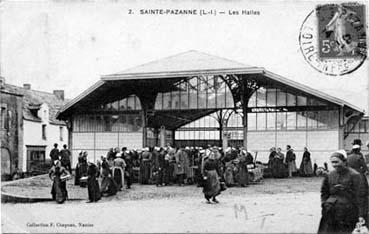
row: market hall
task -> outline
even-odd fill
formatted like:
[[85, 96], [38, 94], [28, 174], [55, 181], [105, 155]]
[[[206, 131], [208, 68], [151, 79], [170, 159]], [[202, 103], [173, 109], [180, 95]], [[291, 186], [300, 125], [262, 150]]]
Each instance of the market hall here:
[[102, 76], [100, 80], [64, 106], [57, 115], [58, 119], [66, 121], [69, 132], [69, 141], [72, 152], [72, 165], [76, 165], [78, 153], [82, 150], [87, 152], [92, 161], [96, 161], [111, 148], [118, 148], [138, 149], [149, 146], [163, 146], [169, 143], [173, 146], [200, 146], [215, 145], [225, 148], [229, 146], [243, 147], [257, 155], [258, 161], [267, 162], [270, 148], [291, 145], [297, 155], [302, 154], [304, 147], [308, 147], [312, 155], [312, 161], [320, 166], [329, 161], [330, 154], [338, 149], [351, 147], [350, 134], [362, 118], [364, 111], [352, 104], [271, 72], [264, 68], [251, 66], [227, 59], [201, 52], [192, 50], [145, 64], [117, 73]]

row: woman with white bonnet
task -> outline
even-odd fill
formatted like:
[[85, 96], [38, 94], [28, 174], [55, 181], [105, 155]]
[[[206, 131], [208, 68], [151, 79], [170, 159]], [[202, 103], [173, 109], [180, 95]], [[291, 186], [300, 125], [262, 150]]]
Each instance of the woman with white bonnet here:
[[122, 160], [122, 155], [120, 152], [116, 154], [116, 157], [113, 162], [112, 172], [112, 176], [117, 185], [119, 191], [121, 191], [123, 187], [124, 183], [124, 168], [127, 166], [123, 158]]
[[331, 164], [334, 169], [326, 175], [323, 181], [321, 189], [321, 196], [322, 216], [319, 227], [318, 233], [351, 233], [354, 229], [357, 222], [363, 222], [364, 210], [364, 206], [360, 198], [363, 191], [363, 187], [360, 174], [353, 169], [347, 166], [346, 159], [347, 161], [346, 153], [344, 150], [340, 150], [333, 153], [330, 158]]

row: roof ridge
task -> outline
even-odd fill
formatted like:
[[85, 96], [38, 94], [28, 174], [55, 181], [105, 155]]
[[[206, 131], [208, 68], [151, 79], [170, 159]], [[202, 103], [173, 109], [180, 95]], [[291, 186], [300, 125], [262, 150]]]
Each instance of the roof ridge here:
[[42, 93], [52, 95], [56, 97], [54, 93], [49, 92], [40, 90], [30, 89], [26, 89], [23, 87], [7, 83], [4, 84], [10, 86], [21, 89], [25, 91], [39, 92]]
[[190, 50], [182, 52], [172, 55], [165, 57], [159, 58], [146, 63], [135, 66], [130, 67], [122, 71], [110, 74], [108, 75], [118, 75], [126, 72], [133, 69], [138, 69], [147, 66], [166, 60], [177, 57], [184, 54], [189, 54], [187, 53], [193, 52], [198, 54], [205, 55], [209, 57], [211, 57], [237, 64], [238, 66], [253, 67], [237, 61], [215, 55], [205, 52], [192, 49], [193, 50]]

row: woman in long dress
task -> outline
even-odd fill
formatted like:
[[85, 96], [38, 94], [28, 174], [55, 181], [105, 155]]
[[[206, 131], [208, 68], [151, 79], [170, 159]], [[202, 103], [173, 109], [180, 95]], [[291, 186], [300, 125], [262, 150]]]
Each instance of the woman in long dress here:
[[104, 195], [109, 196], [114, 195], [116, 194], [118, 190], [117, 186], [115, 182], [112, 178], [108, 161], [107, 161], [105, 157], [102, 162], [102, 174], [101, 189], [100, 189], [102, 197]]
[[239, 157], [238, 170], [238, 184], [242, 187], [247, 187], [249, 183], [249, 178], [247, 164], [247, 152], [244, 150], [242, 150]]
[[100, 173], [98, 167], [94, 164], [89, 162], [87, 174], [88, 178], [87, 179], [88, 197], [89, 200], [88, 203], [92, 202], [96, 202], [101, 199], [101, 196], [99, 184], [97, 178], [98, 177]]
[[212, 203], [210, 202], [211, 197], [213, 202], [218, 203], [219, 201], [215, 198], [221, 193], [220, 189], [221, 189], [220, 185], [219, 176], [219, 164], [218, 160], [215, 159], [215, 154], [211, 152], [207, 160], [205, 161], [203, 169], [204, 183], [203, 191], [205, 199], [206, 199], [208, 203]]
[[365, 213], [363, 201], [360, 197], [364, 189], [360, 174], [353, 169], [347, 166], [345, 152], [343, 151], [333, 153], [330, 158], [332, 166], [334, 169], [326, 175], [322, 183], [321, 192], [322, 216], [319, 227], [318, 233], [352, 233], [353, 229], [355, 228], [356, 222], [363, 222]]
[[299, 171], [301, 176], [311, 176], [313, 175], [313, 171], [311, 159], [310, 152], [309, 152], [307, 147], [304, 147], [304, 151]]
[[288, 176], [288, 171], [287, 166], [284, 162], [285, 157], [283, 153], [281, 152], [281, 148], [277, 148], [277, 152], [274, 158], [273, 163], [274, 171], [273, 169], [273, 174], [275, 178], [284, 178]]
[[66, 180], [63, 179], [63, 177], [68, 176], [70, 176], [70, 174], [65, 168], [61, 166], [61, 162], [57, 159], [54, 164], [56, 164], [50, 169], [49, 174], [49, 178], [53, 181], [51, 193], [52, 195], [52, 199], [56, 201], [58, 203], [63, 203], [67, 198], [68, 197], [68, 193], [66, 187]]
[[121, 153], [117, 153], [113, 163], [112, 172], [112, 176], [114, 180], [118, 187], [118, 190], [121, 191], [124, 185], [124, 169], [126, 166], [125, 160], [120, 157], [122, 157]]

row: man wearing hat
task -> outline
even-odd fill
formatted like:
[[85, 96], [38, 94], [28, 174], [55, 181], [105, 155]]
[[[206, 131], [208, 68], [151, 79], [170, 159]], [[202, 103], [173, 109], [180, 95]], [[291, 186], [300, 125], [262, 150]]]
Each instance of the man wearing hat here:
[[59, 153], [58, 144], [56, 143], [55, 142], [54, 147], [50, 152], [49, 156], [50, 156], [52, 162], [56, 161], [54, 160], [59, 160]]
[[347, 165], [358, 172], [361, 176], [364, 188], [361, 198], [363, 202], [364, 206], [365, 214], [363, 218], [368, 222], [368, 199], [369, 189], [368, 182], [366, 176], [367, 171], [368, 173], [368, 169], [363, 156], [361, 152], [361, 146], [362, 144], [360, 139], [355, 139], [353, 142], [352, 150], [348, 156], [347, 159]]

